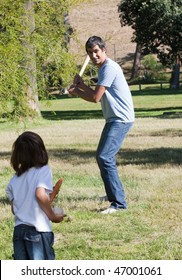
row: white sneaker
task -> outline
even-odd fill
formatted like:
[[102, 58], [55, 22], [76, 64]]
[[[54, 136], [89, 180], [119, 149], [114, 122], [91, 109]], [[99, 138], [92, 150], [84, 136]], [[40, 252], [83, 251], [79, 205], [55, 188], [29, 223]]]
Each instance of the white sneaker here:
[[99, 197], [100, 202], [108, 201], [108, 198], [106, 194], [105, 196], [103, 196]]
[[117, 209], [115, 208], [110, 207], [100, 212], [102, 214], [111, 214], [116, 212], [120, 210], [121, 209]]

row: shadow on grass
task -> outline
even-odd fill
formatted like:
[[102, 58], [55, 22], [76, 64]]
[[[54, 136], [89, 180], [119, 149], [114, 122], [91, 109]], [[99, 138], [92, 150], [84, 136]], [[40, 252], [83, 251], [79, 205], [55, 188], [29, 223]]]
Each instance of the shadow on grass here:
[[[145, 149], [140, 151], [138, 150], [127, 149], [123, 149], [118, 153], [117, 158], [117, 164], [120, 165], [134, 164], [135, 165], [146, 165], [148, 164], [156, 166], [157, 165], [171, 164], [172, 165], [178, 165], [182, 164], [182, 148], [165, 148], [161, 147], [163, 148], [159, 148]], [[95, 160], [95, 152], [93, 151], [84, 151], [77, 149], [65, 149], [63, 150], [50, 150], [48, 151], [51, 158], [52, 157], [59, 158], [64, 161], [71, 162], [75, 165], [79, 164], [83, 164], [91, 160]]]
[[168, 112], [175, 113], [174, 111], [182, 110], [182, 107], [178, 106], [180, 107], [170, 107], [154, 108], [135, 108], [135, 112], [148, 112], [149, 114], [148, 116], [150, 117], [150, 112], [155, 112], [164, 111], [165, 114], [166, 110]]
[[10, 156], [11, 155], [11, 151], [7, 152], [0, 152], [0, 157], [6, 158]]
[[[117, 164], [121, 165], [133, 164], [137, 165], [144, 164], [142, 165], [149, 164], [157, 165], [170, 164], [178, 165], [182, 164], [182, 148], [166, 148], [162, 147], [160, 148], [155, 148], [139, 150], [131, 149], [121, 149], [117, 156]], [[48, 153], [50, 158], [60, 158], [60, 160], [71, 162], [75, 165], [76, 164], [83, 164], [91, 160], [95, 162], [96, 151], [83, 151], [79, 149], [64, 149], [55, 150], [53, 149], [49, 150], [48, 148]], [[10, 152], [0, 152], [0, 157], [9, 158], [11, 154]], [[181, 132], [179, 132], [178, 136], [181, 136]], [[171, 132], [164, 132], [169, 134]]]
[[[78, 120], [91, 119], [103, 119], [103, 115], [102, 110], [70, 110], [66, 111], [42, 111], [41, 113], [43, 118], [49, 120], [55, 121], [62, 120], [75, 120], [80, 119]], [[182, 117], [182, 107], [167, 107], [163, 108], [135, 108], [136, 118], [138, 114], [141, 117], [158, 117], [170, 119], [171, 118], [180, 118]], [[154, 116], [154, 112], [159, 112], [159, 114]], [[181, 112], [178, 112], [178, 110], [181, 110]]]
[[[145, 85], [145, 89], [139, 90], [131, 90], [132, 96], [159, 96], [166, 95], [170, 95], [174, 94], [172, 95], [182, 94], [182, 90], [180, 89], [163, 89], [162, 90], [159, 88], [152, 88], [150, 87], [151, 85], [147, 87], [147, 84], [143, 84], [144, 87]], [[155, 87], [155, 84], [152, 85]]]
[[10, 203], [9, 199], [5, 196], [1, 197], [0, 198], [0, 204], [6, 205], [10, 205]]
[[135, 108], [135, 113], [136, 117], [145, 118], [152, 117], [166, 119], [182, 118], [182, 107], [164, 107], [162, 108]]
[[155, 148], [147, 149], [139, 151], [140, 150], [126, 150], [124, 149], [119, 152], [118, 159], [118, 163], [125, 164], [145, 165], [147, 164], [158, 165], [169, 164], [174, 165], [178, 165], [182, 164], [182, 148], [166, 148], [160, 147], [162, 148]]
[[[118, 166], [121, 165], [144, 165], [142, 166], [148, 165], [152, 168], [156, 168], [156, 166], [161, 166], [167, 164], [172, 166], [176, 165], [178, 166], [182, 164], [182, 148], [166, 148], [160, 147], [162, 148], [156, 148], [139, 150], [131, 149], [121, 149], [117, 156], [117, 162]], [[65, 162], [69, 162], [73, 165], [86, 164], [84, 163], [95, 162], [96, 163], [95, 157], [96, 153], [95, 151], [83, 151], [79, 149], [52, 149], [47, 151], [51, 160], [56, 158], [60, 160], [60, 165]], [[0, 198], [0, 204], [5, 205], [9, 205], [9, 200], [5, 195]], [[93, 197], [89, 198], [87, 196], [83, 197], [84, 196], [76, 198], [78, 199], [76, 200], [93, 199]]]
[[55, 120], [67, 120], [84, 119], [98, 119], [103, 118], [103, 115], [101, 110], [70, 110], [66, 111], [42, 111], [41, 113], [43, 118], [45, 119], [57, 121]]

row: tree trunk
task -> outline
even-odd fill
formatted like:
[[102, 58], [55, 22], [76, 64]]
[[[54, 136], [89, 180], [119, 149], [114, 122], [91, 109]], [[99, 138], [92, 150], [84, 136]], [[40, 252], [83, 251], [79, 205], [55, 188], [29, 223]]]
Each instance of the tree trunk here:
[[178, 56], [177, 55], [176, 63], [173, 68], [173, 69], [171, 77], [170, 87], [174, 89], [178, 89], [179, 88], [180, 72], [180, 60]]
[[139, 76], [140, 72], [141, 64], [141, 45], [139, 44], [137, 44], [136, 47], [133, 66], [132, 69], [132, 71], [130, 79], [131, 80]]
[[28, 0], [24, 5], [23, 25], [24, 27], [22, 45], [23, 45], [25, 60], [25, 64], [24, 66], [26, 70], [27, 76], [27, 81], [28, 81], [26, 85], [27, 101], [30, 108], [32, 110], [38, 114], [36, 115], [40, 115], [40, 110], [38, 104], [38, 92], [37, 87], [36, 66], [36, 53], [35, 48], [31, 41], [31, 37], [33, 32], [34, 32], [35, 27], [34, 10], [34, 5], [33, 0]]

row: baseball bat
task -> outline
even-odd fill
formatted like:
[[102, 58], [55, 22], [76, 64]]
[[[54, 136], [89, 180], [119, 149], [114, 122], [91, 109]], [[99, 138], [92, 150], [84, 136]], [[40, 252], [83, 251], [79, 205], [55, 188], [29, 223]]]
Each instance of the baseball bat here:
[[[63, 178], [62, 177], [60, 178], [59, 179], [54, 186], [53, 189], [52, 193], [50, 195], [50, 203], [51, 205], [58, 194], [60, 190], [61, 186], [63, 182]], [[72, 220], [72, 218], [63, 212], [63, 213], [65, 217], [64, 216], [64, 220], [66, 216], [66, 221], [69, 222], [73, 221]], [[58, 207], [60, 209], [63, 211], [62, 209]], [[56, 207], [55, 208], [56, 210]]]
[[58, 194], [63, 181], [63, 178], [60, 178], [56, 183], [53, 188], [53, 191], [50, 195], [50, 203], [51, 205], [53, 201]]
[[[79, 75], [80, 76], [82, 76], [90, 60], [90, 59], [89, 55], [87, 55], [83, 64], [80, 70]], [[72, 96], [68, 94], [68, 91], [69, 90], [65, 90], [65, 94], [67, 94], [70, 96]]]
[[79, 73], [80, 76], [82, 76], [90, 60], [90, 59], [89, 55], [87, 55], [81, 69]]

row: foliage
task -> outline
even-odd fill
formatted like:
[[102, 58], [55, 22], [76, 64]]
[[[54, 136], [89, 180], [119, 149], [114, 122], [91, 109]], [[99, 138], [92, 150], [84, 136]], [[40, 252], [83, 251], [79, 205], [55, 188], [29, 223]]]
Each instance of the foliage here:
[[[34, 11], [35, 27], [30, 35], [27, 35], [29, 31], [24, 18], [24, 5], [28, 0], [7, 1], [1, 0], [0, 23], [0, 116], [11, 116], [14, 118], [19, 118], [31, 115], [33, 113], [27, 102], [27, 91], [26, 87], [30, 82], [27, 76], [27, 70], [25, 66], [26, 56], [26, 45], [23, 43], [26, 37], [27, 42], [35, 51], [36, 68], [35, 68], [37, 80], [39, 97], [45, 96], [49, 90], [50, 83], [55, 86], [66, 86], [69, 82], [75, 70], [75, 66], [73, 56], [68, 52], [67, 45], [69, 40], [70, 32], [69, 26], [65, 22], [65, 16], [69, 8], [69, 1], [63, 0], [47, 1], [41, 0], [36, 0], [28, 1], [33, 3]], [[7, 100], [12, 100], [11, 106], [7, 109]], [[31, 57], [29, 63], [35, 58]], [[11, 113], [8, 115], [8, 110]]]
[[[21, 44], [19, 39], [21, 26], [17, 20], [18, 14], [18, 8], [20, 9], [17, 2], [11, 1], [7, 2], [6, 0], [1, 3], [0, 22], [0, 43], [1, 41], [0, 48], [0, 101], [1, 99], [0, 106], [0, 114], [2, 115], [3, 112], [7, 112], [7, 100], [15, 100], [16, 105], [21, 99], [22, 108], [25, 108], [26, 102], [24, 96], [24, 91], [22, 90], [24, 85], [23, 80], [26, 79], [24, 70], [21, 66], [21, 62], [23, 59], [21, 48]], [[15, 9], [17, 13], [15, 17]]]
[[147, 82], [148, 83], [152, 82], [165, 80], [165, 75], [163, 71], [164, 71], [164, 68], [162, 64], [156, 60], [154, 56], [149, 54], [150, 55], [144, 56], [144, 57], [141, 62], [144, 67], [143, 81]]
[[36, 6], [35, 11], [35, 19], [37, 26], [36, 31], [34, 37], [36, 43], [37, 57], [37, 65], [39, 65], [40, 72], [44, 74], [44, 83], [46, 83], [46, 89], [52, 79], [52, 85], [57, 86], [66, 86], [70, 80], [70, 76], [73, 72], [74, 69], [73, 64], [74, 60], [72, 56], [68, 52], [67, 45], [69, 42], [69, 36], [68, 32], [69, 26], [64, 24], [65, 16], [68, 11], [67, 0], [58, 0], [56, 1], [51, 1], [51, 6], [49, 1], [45, 1], [41, 2]]
[[181, 26], [182, 18], [181, 7], [182, 1], [180, 0], [122, 0], [118, 6], [118, 9], [121, 25], [130, 25], [134, 29], [133, 40], [141, 45], [143, 50], [144, 54], [152, 53], [156, 53], [163, 65], [167, 66], [171, 66], [176, 62], [176, 58], [179, 57], [181, 58], [182, 53], [181, 44], [182, 24]]

